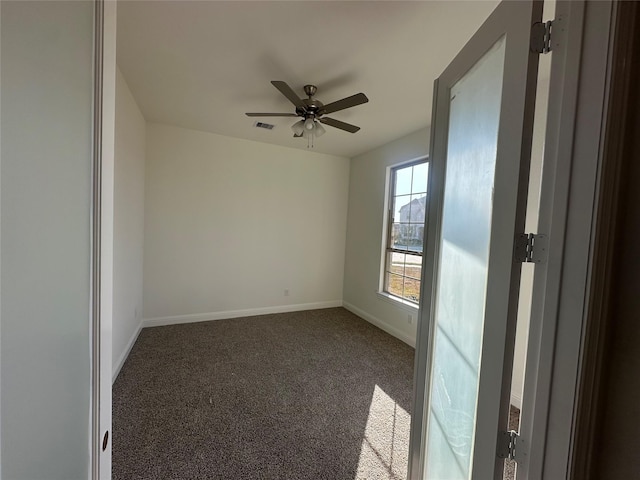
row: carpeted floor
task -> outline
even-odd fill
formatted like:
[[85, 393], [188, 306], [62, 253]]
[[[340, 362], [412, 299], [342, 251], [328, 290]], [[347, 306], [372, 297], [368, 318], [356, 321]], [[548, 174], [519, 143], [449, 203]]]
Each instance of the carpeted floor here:
[[[504, 469], [503, 476], [503, 480], [514, 480], [515, 476], [516, 468], [516, 462], [513, 460], [505, 459]], [[520, 410], [512, 405], [510, 408], [509, 424], [508, 429], [517, 431], [519, 430], [519, 426]]]
[[413, 372], [413, 349], [342, 308], [337, 308], [143, 329], [113, 388], [113, 480], [158, 479], [276, 479], [303, 480], [406, 479]]
[[[377, 479], [402, 480], [406, 479], [413, 372], [413, 349], [342, 308], [337, 308], [143, 329], [113, 387], [113, 480], [162, 479], [245, 479], [334, 480]], [[513, 480], [515, 464], [506, 460], [503, 480]], [[511, 407], [510, 429], [518, 429], [519, 410]]]

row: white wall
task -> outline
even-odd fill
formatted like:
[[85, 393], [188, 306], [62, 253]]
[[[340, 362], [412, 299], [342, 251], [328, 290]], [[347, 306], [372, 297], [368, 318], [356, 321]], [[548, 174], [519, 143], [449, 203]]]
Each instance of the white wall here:
[[6, 480], [75, 480], [88, 478], [89, 452], [91, 372], [90, 339], [90, 224], [92, 174], [93, 2], [2, 2], [1, 32], [2, 54], [1, 91], [1, 258], [1, 393], [2, 477]]
[[144, 213], [145, 159], [146, 149], [146, 122], [119, 69], [116, 78], [116, 130], [115, 134], [114, 227], [113, 326], [113, 375], [115, 379], [140, 330], [143, 308], [143, 259]]
[[[385, 198], [386, 167], [428, 155], [430, 129], [425, 128], [382, 146], [372, 151], [353, 158], [351, 164], [349, 195], [348, 227], [346, 242], [346, 259], [344, 267], [344, 288], [343, 297], [345, 307], [396, 336], [411, 345], [415, 345], [417, 308], [402, 306], [378, 294], [383, 244], [383, 221]], [[409, 324], [408, 315], [413, 315], [413, 322]]]
[[266, 312], [341, 305], [349, 175], [349, 159], [156, 124], [147, 124], [144, 254], [144, 313], [146, 325], [211, 319]]

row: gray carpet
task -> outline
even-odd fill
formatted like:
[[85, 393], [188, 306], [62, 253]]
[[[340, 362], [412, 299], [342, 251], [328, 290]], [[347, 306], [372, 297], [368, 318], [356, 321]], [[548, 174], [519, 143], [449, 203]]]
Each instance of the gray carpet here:
[[[520, 410], [512, 405], [510, 408], [509, 423], [508, 429], [511, 430], [519, 431]], [[515, 478], [516, 468], [516, 462], [513, 460], [506, 459], [504, 465], [503, 480], [512, 480]]]
[[342, 308], [336, 308], [143, 329], [113, 388], [113, 480], [154, 479], [280, 479], [301, 480], [406, 479], [414, 350]]

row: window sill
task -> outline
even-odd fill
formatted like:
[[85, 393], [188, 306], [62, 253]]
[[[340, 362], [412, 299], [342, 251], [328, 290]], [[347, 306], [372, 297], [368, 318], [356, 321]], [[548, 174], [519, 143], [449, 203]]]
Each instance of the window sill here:
[[402, 309], [412, 313], [416, 313], [419, 309], [418, 305], [413, 303], [391, 295], [385, 292], [377, 291], [376, 293], [379, 298], [398, 307], [402, 308]]

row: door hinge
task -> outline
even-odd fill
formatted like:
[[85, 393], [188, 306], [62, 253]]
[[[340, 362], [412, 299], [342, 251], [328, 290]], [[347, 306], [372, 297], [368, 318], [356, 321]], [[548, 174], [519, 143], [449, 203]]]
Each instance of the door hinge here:
[[553, 21], [549, 21], [545, 22], [537, 22], [532, 25], [531, 34], [531, 50], [540, 54], [549, 53], [552, 49], [551, 38]]
[[517, 432], [512, 430], [507, 432], [500, 432], [498, 439], [498, 445], [497, 456], [501, 458], [513, 460], [517, 462], [518, 461], [517, 450], [518, 441], [520, 437]]
[[536, 264], [546, 263], [547, 259], [547, 236], [543, 234], [527, 234], [523, 233], [516, 236], [514, 247], [514, 257], [515, 261], [525, 263], [538, 263]]

